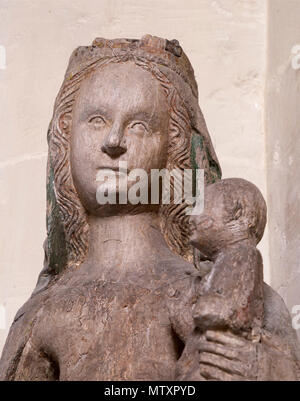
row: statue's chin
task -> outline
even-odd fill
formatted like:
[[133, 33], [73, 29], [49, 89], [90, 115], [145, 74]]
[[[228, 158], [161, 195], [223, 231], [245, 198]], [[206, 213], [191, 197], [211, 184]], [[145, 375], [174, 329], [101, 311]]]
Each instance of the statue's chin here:
[[97, 183], [97, 188], [95, 198], [97, 206], [92, 208], [96, 211], [95, 212], [89, 211], [99, 216], [122, 214], [136, 214], [148, 211], [158, 211], [159, 207], [159, 204], [151, 204], [151, 190], [147, 180], [143, 181], [143, 180], [130, 181], [127, 177], [119, 176], [117, 180], [108, 180], [103, 182]]

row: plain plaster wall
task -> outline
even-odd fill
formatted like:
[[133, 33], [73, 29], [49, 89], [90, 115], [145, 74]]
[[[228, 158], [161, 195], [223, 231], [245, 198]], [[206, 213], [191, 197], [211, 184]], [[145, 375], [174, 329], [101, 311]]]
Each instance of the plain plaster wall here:
[[[266, 145], [268, 194], [267, 199], [269, 214], [270, 245], [271, 285], [278, 291], [285, 301], [290, 311], [294, 311], [293, 316], [296, 324], [300, 325], [300, 321], [295, 313], [300, 312], [300, 183], [299, 179], [300, 165], [300, 114], [299, 110], [300, 100], [300, 32], [299, 28], [300, 10], [300, 0], [290, 0], [286, 2], [281, 0], [270, 0], [268, 14], [268, 53], [266, 99]], [[292, 53], [292, 49], [298, 45], [297, 55]], [[300, 329], [298, 329], [298, 335], [300, 340]]]
[[[264, 0], [45, 0], [0, 0], [0, 44], [6, 48], [6, 69], [0, 69], [0, 185], [1, 189], [0, 206], [0, 304], [5, 306], [7, 318], [7, 328], [0, 331], [0, 351], [4, 343], [11, 322], [17, 310], [29, 296], [34, 287], [43, 262], [42, 244], [45, 237], [45, 176], [47, 147], [46, 132], [51, 117], [54, 100], [63, 78], [69, 56], [76, 46], [90, 44], [95, 37], [129, 37], [138, 38], [147, 33], [171, 39], [178, 39], [193, 64], [199, 87], [200, 101], [225, 177], [234, 176], [246, 178], [253, 182], [266, 194], [264, 135], [264, 87], [265, 77], [267, 4]], [[268, 266], [268, 242], [266, 234], [261, 246], [263, 252], [267, 282], [270, 277]]]

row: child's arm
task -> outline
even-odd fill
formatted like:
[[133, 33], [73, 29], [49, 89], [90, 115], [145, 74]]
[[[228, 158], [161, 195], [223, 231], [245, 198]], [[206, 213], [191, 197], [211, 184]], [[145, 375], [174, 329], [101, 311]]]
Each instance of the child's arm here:
[[197, 325], [201, 330], [218, 329], [229, 329], [235, 332], [246, 331], [251, 331], [252, 328], [261, 326], [263, 315], [263, 269], [261, 256], [255, 247], [243, 246], [229, 248], [219, 256], [212, 270], [209, 274], [203, 281], [200, 291], [198, 303], [194, 306], [193, 314]]

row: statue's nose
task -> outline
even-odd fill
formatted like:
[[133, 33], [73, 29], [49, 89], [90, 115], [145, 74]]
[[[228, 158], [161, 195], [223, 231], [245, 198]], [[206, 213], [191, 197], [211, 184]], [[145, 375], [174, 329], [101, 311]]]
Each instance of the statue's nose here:
[[109, 155], [110, 157], [114, 158], [118, 157], [127, 151], [126, 142], [124, 137], [124, 133], [120, 124], [114, 124], [112, 128], [105, 139], [103, 145], [101, 146], [101, 150], [105, 153]]

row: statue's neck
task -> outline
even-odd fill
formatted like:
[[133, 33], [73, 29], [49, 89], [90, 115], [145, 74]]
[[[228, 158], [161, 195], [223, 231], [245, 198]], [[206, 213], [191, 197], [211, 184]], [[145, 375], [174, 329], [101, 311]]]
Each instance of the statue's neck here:
[[169, 255], [170, 251], [166, 244], [159, 227], [159, 222], [157, 214], [153, 213], [143, 213], [143, 214], [120, 216], [101, 217], [89, 216], [90, 235], [88, 255], [84, 263], [85, 267], [91, 274], [104, 279], [120, 280], [129, 274], [145, 273], [142, 271], [149, 268], [150, 262]]

